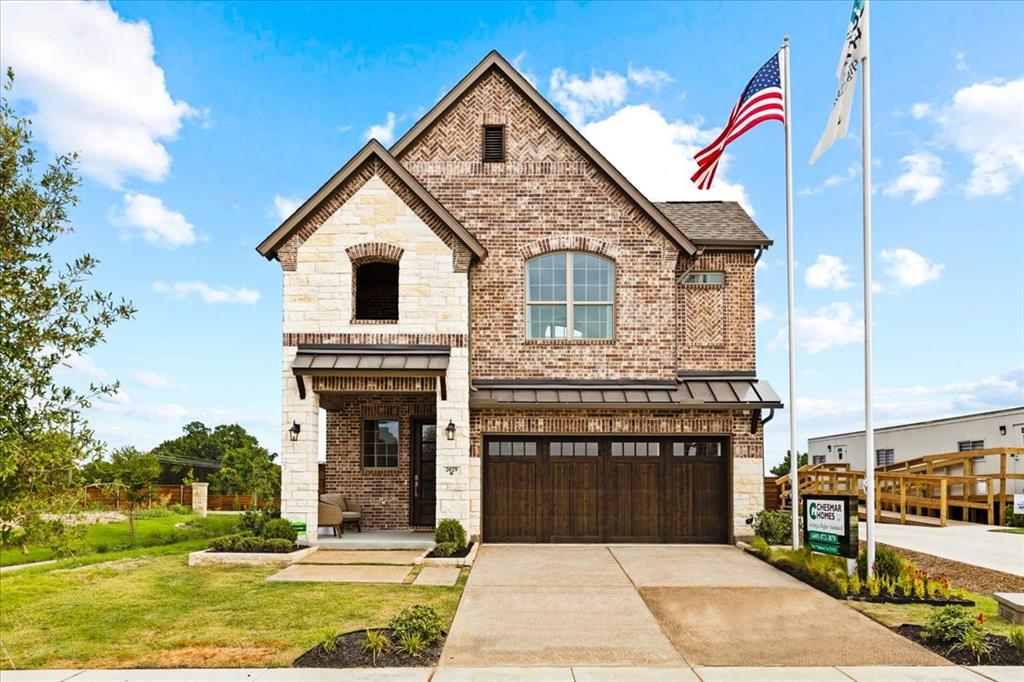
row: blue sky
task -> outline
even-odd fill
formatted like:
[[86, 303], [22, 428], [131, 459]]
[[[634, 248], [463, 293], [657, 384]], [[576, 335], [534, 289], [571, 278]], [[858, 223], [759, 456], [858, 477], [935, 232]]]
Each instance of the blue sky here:
[[[241, 422], [275, 452], [279, 444], [281, 268], [258, 257], [253, 247], [276, 226], [281, 213], [310, 194], [362, 145], [368, 134], [395, 139], [491, 49], [502, 51], [652, 200], [700, 198], [688, 180], [692, 155], [720, 126], [746, 81], [788, 34], [792, 39], [793, 122], [801, 438], [862, 425], [860, 122], [812, 168], [805, 164], [826, 122], [836, 85], [835, 68], [851, 3], [537, 4], [212, 4], [115, 2], [86, 5], [6, 2], [0, 9], [0, 62], [15, 67], [17, 107], [34, 118], [37, 142], [48, 151], [81, 150], [84, 180], [74, 217], [76, 232], [55, 246], [59, 259], [89, 251], [102, 261], [94, 284], [134, 300], [138, 317], [111, 330], [107, 343], [68, 363], [64, 379], [118, 378], [123, 392], [92, 409], [91, 422], [107, 443], [149, 446], [177, 434], [185, 421]], [[1024, 204], [1021, 197], [1024, 154], [1024, 5], [1017, 3], [876, 3], [872, 8], [875, 219], [875, 350], [878, 423], [887, 424], [1024, 403]], [[786, 393], [784, 223], [781, 126], [767, 123], [733, 144], [712, 198], [740, 198], [775, 242], [758, 271], [758, 373]], [[766, 460], [778, 461], [789, 440], [784, 412], [767, 427]]]

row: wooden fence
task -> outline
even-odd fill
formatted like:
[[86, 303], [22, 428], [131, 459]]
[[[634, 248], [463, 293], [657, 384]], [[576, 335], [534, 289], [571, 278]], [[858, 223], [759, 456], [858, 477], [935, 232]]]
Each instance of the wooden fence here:
[[764, 493], [764, 508], [768, 510], [776, 510], [781, 508], [781, 501], [779, 488], [776, 477], [764, 477], [763, 481]]
[[[152, 487], [143, 506], [149, 508], [177, 504], [192, 507], [192, 487], [188, 485], [157, 485]], [[84, 498], [87, 505], [99, 505], [116, 510], [121, 509], [124, 502], [122, 492], [103, 485], [89, 485], [84, 488]], [[252, 497], [247, 495], [222, 495], [208, 494], [207, 509], [211, 511], [240, 511], [252, 506]], [[263, 508], [270, 506], [280, 507], [280, 497], [270, 499], [266, 498], [258, 500], [258, 507]]]

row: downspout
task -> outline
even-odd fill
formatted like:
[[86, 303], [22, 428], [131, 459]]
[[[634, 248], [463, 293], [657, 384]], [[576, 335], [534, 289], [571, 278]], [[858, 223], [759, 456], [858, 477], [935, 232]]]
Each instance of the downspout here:
[[754, 256], [754, 265], [756, 266], [766, 249], [763, 245], [758, 247]]

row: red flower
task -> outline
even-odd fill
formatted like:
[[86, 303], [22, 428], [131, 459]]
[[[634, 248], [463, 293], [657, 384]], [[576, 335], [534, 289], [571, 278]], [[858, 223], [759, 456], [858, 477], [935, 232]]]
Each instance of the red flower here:
[[979, 623], [983, 625], [985, 621], [985, 619], [984, 614], [979, 612], [977, 619]]

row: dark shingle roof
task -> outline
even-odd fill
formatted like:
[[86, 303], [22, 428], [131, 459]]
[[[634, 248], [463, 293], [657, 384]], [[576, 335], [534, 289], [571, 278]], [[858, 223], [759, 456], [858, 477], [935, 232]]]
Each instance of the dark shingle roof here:
[[654, 202], [656, 207], [697, 246], [714, 246], [718, 245], [731, 246], [768, 246], [773, 243], [757, 225], [739, 203], [722, 201], [671, 201], [667, 202]]

